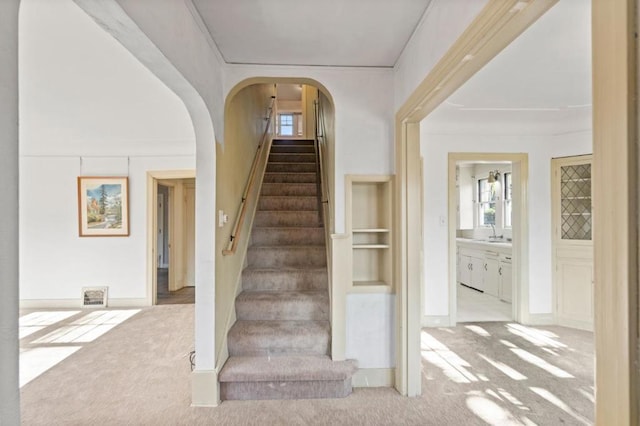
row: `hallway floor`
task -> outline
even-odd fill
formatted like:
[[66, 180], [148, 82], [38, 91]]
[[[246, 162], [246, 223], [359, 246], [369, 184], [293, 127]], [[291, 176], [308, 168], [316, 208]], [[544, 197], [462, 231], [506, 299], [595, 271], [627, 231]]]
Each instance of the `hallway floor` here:
[[512, 304], [502, 301], [498, 298], [478, 291], [457, 283], [457, 322], [492, 321], [510, 321], [513, 319], [512, 310]]
[[[327, 425], [346, 424], [387, 425], [580, 425], [593, 423], [593, 333], [558, 327], [528, 327], [506, 322], [464, 324], [453, 328], [422, 329], [423, 396], [405, 399], [389, 388], [355, 389], [352, 395], [342, 399], [280, 401], [225, 401], [217, 408], [190, 408], [191, 391], [189, 353], [193, 348], [194, 305], [166, 305], [133, 310], [24, 311], [21, 320], [21, 365], [26, 382], [21, 389], [23, 425], [151, 425], [182, 425], [213, 424], [236, 425]], [[25, 371], [37, 364], [36, 358], [40, 360], [39, 371]]]
[[195, 303], [195, 287], [184, 287], [176, 291], [169, 291], [168, 286], [168, 276], [169, 268], [157, 268], [157, 305], [172, 304], [191, 304]]

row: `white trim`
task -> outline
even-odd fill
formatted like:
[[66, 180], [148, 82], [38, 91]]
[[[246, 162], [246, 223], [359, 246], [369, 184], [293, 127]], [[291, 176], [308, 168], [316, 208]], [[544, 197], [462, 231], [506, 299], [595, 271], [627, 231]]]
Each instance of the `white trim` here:
[[196, 370], [191, 373], [192, 378], [191, 385], [192, 383], [191, 407], [217, 407], [220, 403], [220, 390], [218, 380], [218, 374], [216, 371], [206, 370]]
[[332, 361], [342, 361], [346, 359], [346, 295], [347, 289], [351, 284], [351, 271], [350, 267], [351, 245], [351, 241], [348, 234], [331, 234], [331, 240], [327, 242], [331, 245], [331, 251], [332, 255], [331, 264], [332, 265], [330, 283], [331, 281], [331, 329], [332, 331], [331, 340]]
[[423, 315], [421, 323], [422, 327], [444, 327], [455, 326], [455, 321], [452, 321], [452, 317], [445, 315]]
[[157, 188], [158, 184], [157, 180], [174, 179], [185, 179], [196, 178], [196, 171], [191, 168], [186, 170], [173, 170], [147, 171], [147, 178], [146, 187], [147, 197], [146, 216], [147, 238], [147, 263], [146, 267], [147, 271], [146, 281], [146, 302], [144, 306], [156, 305], [157, 291], [157, 259], [156, 255], [157, 247], [157, 201], [158, 193]]
[[[420, 194], [416, 194], [416, 184], [420, 179], [419, 165], [414, 168], [410, 156], [415, 150], [415, 145], [420, 143], [419, 122], [430, 113], [549, 9], [558, 0], [541, 0], [529, 2], [514, 14], [514, 8], [520, 0], [489, 1], [475, 19], [417, 87], [396, 113], [395, 117], [396, 199], [396, 213], [395, 234], [396, 253], [394, 257], [395, 283], [398, 296], [398, 325], [401, 329], [397, 343], [396, 387], [402, 395], [417, 395], [421, 394], [419, 349], [420, 297], [420, 260], [417, 255], [421, 248], [416, 246], [415, 235], [421, 229], [422, 221], [411, 209], [419, 210]], [[523, 242], [519, 258], [528, 259], [528, 245]], [[525, 265], [514, 264], [514, 268], [520, 269], [522, 278], [529, 274]], [[522, 293], [528, 295], [528, 282], [521, 282]], [[417, 303], [408, 303], [407, 292], [412, 297], [418, 297]], [[473, 61], [465, 61], [469, 54], [473, 56]], [[523, 235], [527, 235], [527, 230], [523, 228]], [[514, 233], [514, 240], [520, 236]]]
[[[82, 308], [82, 301], [79, 297], [72, 299], [26, 299], [20, 300], [20, 309], [40, 309], [44, 308], [57, 309], [73, 309]], [[147, 298], [112, 298], [108, 300], [108, 308], [137, 307], [145, 307], [150, 306]], [[106, 309], [103, 306], [102, 309]]]
[[457, 322], [457, 290], [456, 267], [456, 183], [455, 168], [458, 161], [493, 161], [497, 162], [510, 161], [512, 165], [512, 232], [513, 236], [512, 253], [513, 283], [512, 318], [518, 322], [525, 322], [529, 315], [529, 255], [528, 251], [529, 241], [529, 209], [527, 196], [528, 192], [528, 154], [524, 153], [448, 153], [448, 191], [449, 203], [448, 208], [449, 238], [449, 313], [452, 326]]
[[371, 368], [367, 369], [360, 369], [352, 376], [352, 386], [356, 388], [379, 387], [390, 387], [394, 386], [395, 369], [391, 368]]

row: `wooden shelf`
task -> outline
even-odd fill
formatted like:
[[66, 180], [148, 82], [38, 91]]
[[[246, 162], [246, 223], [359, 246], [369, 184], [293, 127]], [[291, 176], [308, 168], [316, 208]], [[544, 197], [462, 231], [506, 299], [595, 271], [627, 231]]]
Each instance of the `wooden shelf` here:
[[393, 291], [392, 287], [387, 283], [380, 281], [354, 281], [350, 290], [349, 289], [349, 293], [392, 293]]
[[373, 292], [391, 292], [392, 269], [391, 264], [392, 236], [391, 232], [392, 218], [392, 181], [391, 176], [350, 176], [348, 182], [348, 202], [349, 206], [348, 217], [350, 222], [351, 236], [352, 283], [350, 287], [350, 292], [368, 293]]

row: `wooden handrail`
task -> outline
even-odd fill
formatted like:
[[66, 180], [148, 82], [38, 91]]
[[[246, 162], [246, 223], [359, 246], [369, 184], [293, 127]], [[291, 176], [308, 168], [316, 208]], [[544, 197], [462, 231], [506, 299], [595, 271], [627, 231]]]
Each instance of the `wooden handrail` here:
[[315, 124], [314, 147], [316, 159], [316, 192], [317, 198], [318, 220], [319, 224], [323, 226], [323, 211], [322, 200], [323, 196], [322, 185], [321, 155], [319, 143], [319, 126], [320, 112], [319, 107], [318, 100], [314, 101]]
[[318, 170], [317, 169], [318, 177], [318, 189], [319, 205], [329, 203], [329, 193], [326, 184], [326, 179], [321, 179], [324, 171], [324, 155], [322, 145], [320, 142], [321, 138], [325, 144], [326, 140], [324, 136], [325, 131], [324, 124], [324, 118], [320, 111], [319, 101], [317, 99], [314, 103], [316, 116], [316, 126], [315, 139]]
[[273, 117], [275, 96], [272, 96], [269, 108], [269, 114], [267, 118], [267, 123], [261, 140], [257, 148], [250, 172], [248, 180], [244, 190], [239, 208], [239, 213], [236, 217], [233, 230], [230, 236], [230, 240], [228, 244], [228, 248], [222, 251], [222, 255], [232, 255], [236, 252], [240, 235], [239, 234], [245, 219], [247, 207], [247, 201], [250, 193], [254, 186], [257, 167], [263, 150], [268, 140], [269, 131]]

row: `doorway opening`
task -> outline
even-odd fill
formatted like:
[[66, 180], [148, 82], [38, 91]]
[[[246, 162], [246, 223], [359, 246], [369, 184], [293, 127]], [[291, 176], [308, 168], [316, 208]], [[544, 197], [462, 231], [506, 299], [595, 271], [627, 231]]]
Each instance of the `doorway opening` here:
[[523, 195], [527, 193], [528, 177], [528, 159], [527, 154], [449, 153], [449, 212], [449, 271], [450, 323], [477, 321], [522, 321], [528, 310], [528, 257], [526, 253], [528, 244], [528, 213], [527, 200]]
[[195, 303], [195, 171], [168, 171], [166, 172], [148, 172], [148, 179], [148, 284], [149, 304], [188, 304]]
[[[491, 160], [478, 158], [474, 160], [458, 160], [450, 165], [454, 168], [455, 180], [449, 183], [449, 193], [453, 193], [453, 199], [449, 206], [449, 215], [456, 218], [449, 222], [455, 233], [454, 241], [455, 249], [455, 270], [452, 294], [456, 300], [452, 305], [452, 322], [497, 321], [511, 321], [517, 318], [515, 294], [521, 294], [518, 290], [520, 279], [514, 272], [513, 264], [518, 260], [515, 254], [520, 253], [519, 246], [514, 250], [514, 227], [521, 226], [522, 221], [515, 217], [514, 212], [522, 212], [520, 188], [514, 188], [514, 182], [522, 182], [521, 167], [514, 168], [512, 161]], [[517, 229], [516, 234], [522, 235], [521, 229]]]

